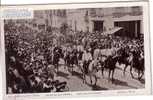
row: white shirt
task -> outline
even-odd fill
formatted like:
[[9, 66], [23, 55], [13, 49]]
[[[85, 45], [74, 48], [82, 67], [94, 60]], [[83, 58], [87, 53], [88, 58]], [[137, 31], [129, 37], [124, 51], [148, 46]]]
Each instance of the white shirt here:
[[94, 57], [93, 55], [94, 59], [95, 59], [99, 57], [100, 55], [100, 49], [95, 49], [94, 52]]
[[86, 53], [86, 51], [83, 55], [82, 59], [83, 61], [87, 61], [92, 60], [92, 56], [91, 53]]

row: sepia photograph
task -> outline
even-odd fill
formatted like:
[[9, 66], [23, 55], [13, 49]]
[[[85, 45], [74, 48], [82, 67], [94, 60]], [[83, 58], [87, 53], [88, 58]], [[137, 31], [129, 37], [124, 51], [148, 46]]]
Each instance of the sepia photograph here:
[[34, 10], [34, 15], [32, 19], [14, 19], [4, 20], [5, 49], [6, 75], [6, 84], [7, 94], [30, 93], [42, 93], [76, 91], [105, 91], [110, 90], [133, 89], [141, 89], [145, 88], [144, 45], [143, 16], [143, 11], [141, 6], [131, 6], [129, 7], [122, 7], [100, 8], [88, 8], [70, 9], [66, 9]]

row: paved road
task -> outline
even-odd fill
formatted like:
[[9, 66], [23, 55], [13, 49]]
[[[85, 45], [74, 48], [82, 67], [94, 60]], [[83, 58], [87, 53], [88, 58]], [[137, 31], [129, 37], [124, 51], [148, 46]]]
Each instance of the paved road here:
[[[59, 79], [61, 81], [67, 81], [68, 85], [70, 91], [80, 91], [101, 90], [110, 90], [127, 89], [135, 89], [144, 88], [145, 86], [144, 78], [140, 81], [139, 81], [136, 79], [132, 79], [129, 72], [129, 68], [127, 68], [126, 75], [125, 77], [123, 74], [123, 66], [118, 66], [120, 67], [116, 69], [115, 72], [114, 76], [115, 80], [112, 84], [112, 82], [108, 80], [108, 73], [107, 69], [104, 73], [106, 75], [102, 76], [100, 70], [98, 73], [97, 71], [98, 81], [96, 86], [91, 86], [90, 84], [89, 77], [87, 77], [87, 84], [83, 84], [82, 80], [82, 76], [80, 74], [80, 70], [76, 67], [75, 66], [74, 70], [73, 74], [75, 75], [71, 75], [69, 71], [67, 71], [64, 67], [60, 67], [60, 72], [59, 70], [57, 77], [56, 75], [56, 79]], [[137, 75], [135, 72], [134, 75]]]

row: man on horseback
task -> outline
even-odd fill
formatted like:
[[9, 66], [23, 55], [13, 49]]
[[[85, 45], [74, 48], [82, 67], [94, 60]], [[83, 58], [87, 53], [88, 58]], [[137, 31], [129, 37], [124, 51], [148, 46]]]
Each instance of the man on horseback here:
[[133, 79], [134, 78], [135, 78], [132, 72], [132, 70], [133, 68], [137, 70], [138, 72], [138, 79], [140, 80], [144, 74], [144, 60], [143, 55], [140, 50], [135, 50], [131, 53], [133, 54], [133, 58], [132, 61], [133, 61], [130, 72]]
[[53, 50], [53, 64], [57, 70], [58, 73], [59, 68], [59, 64], [58, 63], [60, 59], [61, 55], [61, 49], [57, 46], [55, 46]]
[[89, 49], [85, 51], [84, 52], [82, 57], [83, 65], [83, 75], [84, 79], [83, 79], [86, 83], [86, 79], [85, 74], [88, 74], [89, 70], [88, 69], [89, 65], [92, 60], [92, 56]]

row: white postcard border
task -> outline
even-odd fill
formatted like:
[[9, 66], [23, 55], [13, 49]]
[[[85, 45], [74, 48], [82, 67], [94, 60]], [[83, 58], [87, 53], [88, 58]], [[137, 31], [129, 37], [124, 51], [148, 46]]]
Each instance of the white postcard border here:
[[151, 94], [151, 66], [150, 47], [150, 43], [149, 18], [149, 6], [148, 2], [114, 2], [112, 3], [100, 3], [74, 4], [68, 4], [44, 5], [29, 5], [23, 6], [25, 5], [19, 6], [2, 6], [2, 9], [11, 8], [29, 8], [34, 10], [55, 9], [66, 9], [85, 8], [92, 8], [90, 7], [96, 8], [100, 7], [102, 8], [107, 7], [105, 8], [112, 7], [119, 7], [138, 6], [142, 6], [143, 8], [143, 19], [144, 37], [145, 56], [145, 88], [143, 89], [135, 89], [119, 90], [115, 90], [97, 91], [82, 91], [72, 92], [54, 93], [37, 93], [19, 94], [6, 94], [6, 78], [5, 60], [5, 55], [4, 32], [4, 28], [3, 30], [4, 23], [2, 19], [1, 22], [1, 44], [2, 48], [0, 48], [2, 52], [1, 53], [1, 61], [0, 63], [2, 71], [3, 87], [3, 93], [6, 100], [10, 99], [11, 97], [11, 100], [22, 100], [33, 98], [42, 98], [61, 97], [69, 97], [88, 96], [105, 96], [124, 95], [147, 95]]

